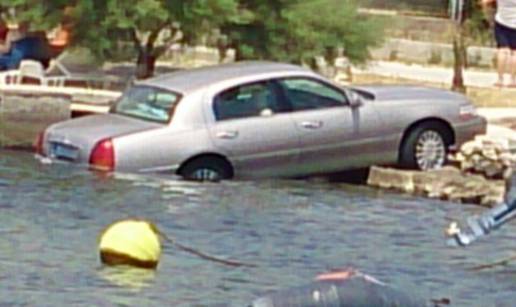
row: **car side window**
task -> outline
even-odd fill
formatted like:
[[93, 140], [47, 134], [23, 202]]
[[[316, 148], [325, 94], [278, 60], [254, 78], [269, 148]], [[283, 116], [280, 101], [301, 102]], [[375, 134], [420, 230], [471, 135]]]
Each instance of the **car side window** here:
[[286, 97], [292, 106], [293, 111], [328, 108], [342, 106], [347, 104], [347, 98], [343, 93], [332, 87], [321, 82], [315, 80], [304, 78], [294, 78], [290, 79], [284, 79], [279, 81], [284, 91]]
[[269, 82], [259, 82], [250, 84], [242, 85], [222, 92], [215, 97], [213, 105], [214, 114], [217, 121], [241, 118], [259, 116], [271, 115], [277, 110], [276, 105], [277, 102], [275, 93]]

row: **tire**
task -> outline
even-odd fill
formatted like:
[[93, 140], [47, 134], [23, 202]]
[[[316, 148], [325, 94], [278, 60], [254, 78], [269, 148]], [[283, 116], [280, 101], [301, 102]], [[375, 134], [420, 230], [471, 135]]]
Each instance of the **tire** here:
[[199, 157], [186, 163], [180, 170], [179, 173], [183, 178], [187, 180], [200, 181], [209, 181], [216, 182], [221, 180], [230, 179], [233, 175], [232, 169], [228, 162], [221, 158], [217, 157]]
[[436, 122], [423, 122], [408, 132], [401, 145], [399, 163], [401, 167], [406, 168], [422, 170], [428, 170], [440, 168], [446, 163], [446, 158], [448, 153], [448, 149], [452, 142], [452, 136], [447, 127], [440, 123]]

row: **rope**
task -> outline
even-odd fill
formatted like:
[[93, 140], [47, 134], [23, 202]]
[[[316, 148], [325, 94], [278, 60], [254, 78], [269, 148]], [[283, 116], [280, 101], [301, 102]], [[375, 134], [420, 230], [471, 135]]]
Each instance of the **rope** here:
[[182, 244], [164, 234], [160, 232], [159, 234], [165, 241], [175, 245], [178, 248], [183, 251], [197, 256], [200, 258], [229, 266], [238, 267], [257, 267], [257, 265], [242, 262], [233, 260], [229, 260], [209, 255], [191, 247]]

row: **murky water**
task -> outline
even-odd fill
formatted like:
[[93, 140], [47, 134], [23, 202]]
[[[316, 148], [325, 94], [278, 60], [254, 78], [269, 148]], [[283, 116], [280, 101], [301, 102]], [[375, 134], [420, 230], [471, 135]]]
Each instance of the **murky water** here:
[[[480, 208], [381, 192], [363, 187], [303, 181], [226, 182], [219, 184], [199, 184], [158, 177], [126, 175], [104, 178], [84, 170], [64, 165], [40, 166], [29, 153], [0, 151], [0, 302], [7, 304], [49, 306], [83, 305], [92, 306], [207, 306], [218, 305], [243, 306], [266, 291], [305, 284], [317, 274], [332, 268], [353, 266], [399, 288], [417, 292], [426, 298], [450, 298], [453, 306], [513, 306], [516, 299], [516, 265], [476, 272], [469, 268], [513, 255], [516, 251], [516, 222], [466, 249], [445, 247], [443, 230], [451, 218], [463, 220]], [[128, 217], [140, 217], [156, 222], [161, 230], [181, 242], [211, 254], [257, 264], [258, 268], [230, 268], [186, 254], [165, 243], [161, 262], [156, 272], [103, 267], [98, 260], [97, 238], [102, 229], [113, 221]]]

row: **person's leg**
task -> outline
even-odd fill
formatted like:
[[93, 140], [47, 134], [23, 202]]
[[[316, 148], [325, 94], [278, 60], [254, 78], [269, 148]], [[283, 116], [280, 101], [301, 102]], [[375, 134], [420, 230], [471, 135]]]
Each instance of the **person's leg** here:
[[511, 80], [509, 86], [515, 89], [516, 85], [516, 29], [512, 28], [508, 28], [507, 31], [508, 46], [510, 49], [510, 54], [509, 65], [510, 67], [508, 71]]
[[509, 71], [509, 67], [511, 63], [511, 53], [510, 49], [506, 48], [499, 48], [497, 52], [497, 62], [498, 80], [496, 84], [498, 86], [503, 86], [504, 84], [504, 77], [505, 73]]
[[512, 49], [514, 50], [511, 50], [511, 82], [510, 87], [516, 87], [516, 49]]
[[506, 27], [497, 23], [495, 25], [495, 36], [498, 48], [497, 53], [497, 63], [498, 81], [494, 84], [497, 86], [504, 86], [504, 78], [505, 74], [511, 71], [510, 65], [511, 67], [512, 62], [511, 58], [510, 37], [509, 29]]

